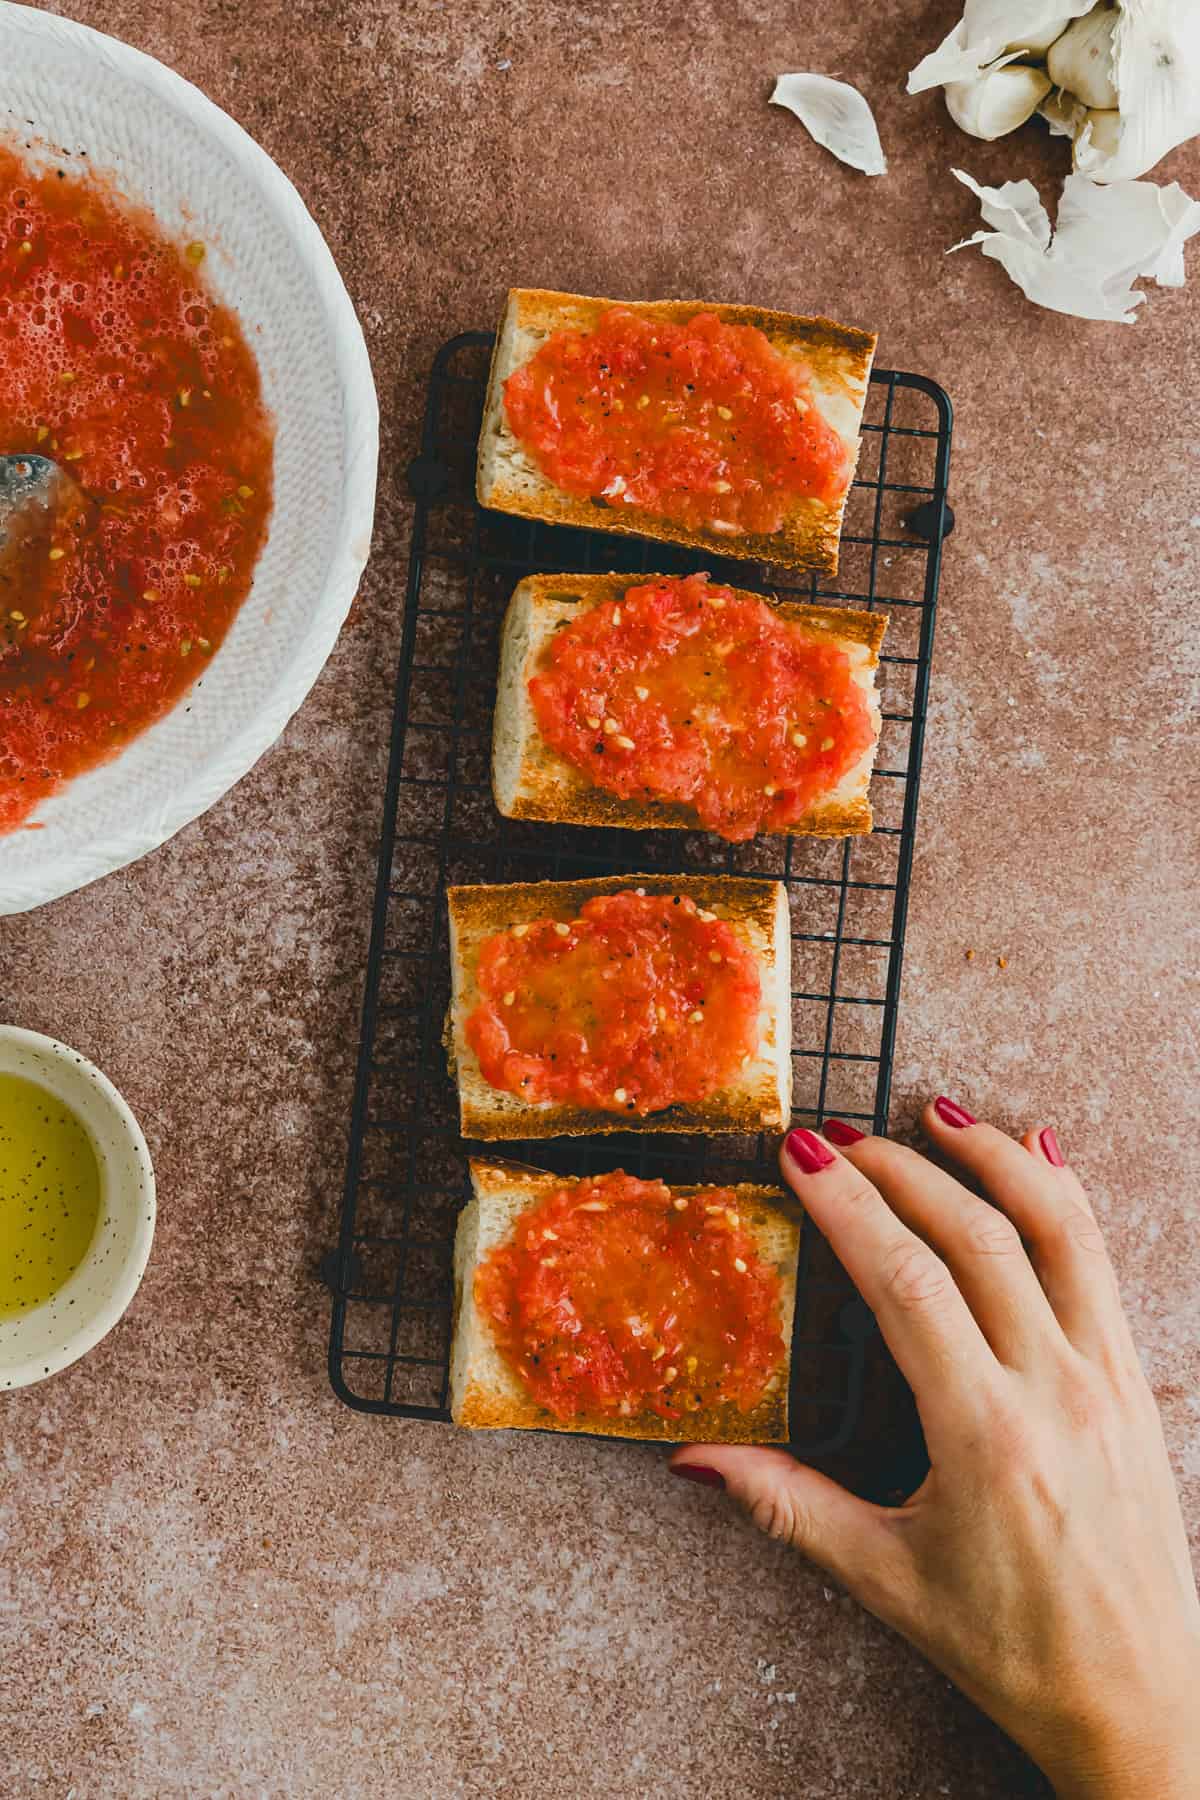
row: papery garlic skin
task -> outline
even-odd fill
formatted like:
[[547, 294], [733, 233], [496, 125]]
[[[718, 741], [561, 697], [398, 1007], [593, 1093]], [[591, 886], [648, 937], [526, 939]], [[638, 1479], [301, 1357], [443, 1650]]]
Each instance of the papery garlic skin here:
[[986, 72], [974, 80], [947, 84], [945, 94], [947, 108], [954, 122], [971, 135], [985, 141], [993, 141], [1016, 129], [1030, 118], [1051, 91], [1051, 83], [1044, 71], [1025, 64], [1012, 63]]
[[1180, 286], [1184, 279], [1184, 244], [1200, 231], [1200, 202], [1194, 201], [1175, 183], [1165, 188], [1153, 183], [1130, 181], [1101, 186], [1075, 173], [1065, 179], [1054, 228], [1036, 190], [1029, 181], [1007, 182], [999, 188], [985, 187], [957, 168], [952, 173], [978, 196], [984, 221], [992, 230], [978, 231], [953, 249], [978, 245], [984, 255], [999, 263], [1030, 301], [1043, 308], [1082, 318], [1134, 323], [1145, 295], [1132, 287], [1139, 278], [1151, 279], [1163, 286]]
[[[965, 171], [955, 168], [952, 174], [979, 198], [983, 221], [998, 235], [1041, 253], [1048, 250], [1053, 235], [1050, 220], [1037, 190], [1029, 180], [1007, 181], [997, 188], [979, 184]], [[953, 252], [982, 240], [986, 234], [978, 234], [951, 247]]]
[[817, 73], [801, 72], [779, 75], [769, 103], [791, 110], [816, 142], [846, 164], [872, 177], [887, 174], [887, 164], [872, 111], [864, 96], [851, 85]]
[[1098, 7], [1085, 17], [1075, 20], [1048, 51], [1047, 71], [1053, 85], [1062, 89], [1092, 109], [1115, 109], [1118, 105], [1118, 90], [1115, 79], [1114, 33], [1118, 18], [1117, 10]]

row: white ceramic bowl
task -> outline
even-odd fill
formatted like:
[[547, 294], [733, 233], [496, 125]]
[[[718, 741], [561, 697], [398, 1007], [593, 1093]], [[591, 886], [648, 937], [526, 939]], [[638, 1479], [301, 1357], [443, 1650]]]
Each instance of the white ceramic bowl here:
[[154, 1174], [145, 1138], [128, 1105], [104, 1074], [77, 1052], [47, 1036], [13, 1027], [0, 1026], [0, 1073], [22, 1076], [46, 1089], [68, 1107], [86, 1128], [96, 1153], [100, 1176], [100, 1208], [93, 1238], [82, 1262], [65, 1284], [44, 1304], [15, 1318], [0, 1318], [0, 1391], [28, 1385], [71, 1365], [101, 1340], [125, 1312], [141, 1281], [152, 1243], [156, 1211]]
[[121, 190], [150, 207], [170, 234], [206, 242], [205, 274], [222, 299], [235, 307], [257, 356], [276, 431], [274, 511], [251, 593], [217, 654], [188, 697], [112, 762], [68, 785], [37, 811], [40, 829], [0, 837], [0, 914], [19, 912], [64, 894], [145, 854], [206, 809], [243, 775], [276, 738], [313, 683], [333, 646], [367, 558], [373, 517], [378, 435], [376, 395], [360, 326], [327, 247], [296, 191], [269, 157], [226, 115], [191, 85], [141, 52], [65, 19], [0, 0], [0, 131], [51, 163], [63, 149], [114, 175]]

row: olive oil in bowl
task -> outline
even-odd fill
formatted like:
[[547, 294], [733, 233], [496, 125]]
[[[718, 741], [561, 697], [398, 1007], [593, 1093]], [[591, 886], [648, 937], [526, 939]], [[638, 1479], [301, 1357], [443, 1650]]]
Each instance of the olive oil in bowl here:
[[21, 1316], [53, 1297], [81, 1264], [92, 1240], [100, 1212], [100, 1170], [90, 1135], [70, 1108], [40, 1085], [23, 1077], [0, 1072], [0, 1320]]

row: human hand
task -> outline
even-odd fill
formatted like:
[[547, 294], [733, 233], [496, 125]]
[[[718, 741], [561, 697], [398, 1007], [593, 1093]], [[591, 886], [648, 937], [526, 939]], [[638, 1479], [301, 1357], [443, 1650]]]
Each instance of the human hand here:
[[809, 1130], [789, 1133], [780, 1156], [783, 1173], [863, 1294], [916, 1397], [930, 1455], [931, 1471], [916, 1495], [896, 1510], [870, 1505], [779, 1449], [688, 1445], [672, 1457], [672, 1472], [725, 1487], [764, 1531], [792, 1543], [925, 1654], [1038, 1762], [1063, 1800], [1195, 1800], [1200, 1794], [1200, 1604], [1156, 1406], [1137, 1357], [1098, 1225], [1082, 1186], [1062, 1160], [1052, 1129], [1030, 1130], [1020, 1143], [940, 1099], [923, 1118], [931, 1142], [984, 1188], [991, 1206], [911, 1149], [830, 1123], [840, 1155]]

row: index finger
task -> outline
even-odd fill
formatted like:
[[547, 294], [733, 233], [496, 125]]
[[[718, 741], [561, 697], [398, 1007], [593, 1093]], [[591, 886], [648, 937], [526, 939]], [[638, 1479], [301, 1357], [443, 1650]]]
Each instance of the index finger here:
[[987, 1411], [1002, 1369], [946, 1265], [892, 1210], [876, 1187], [852, 1164], [811, 1131], [796, 1128], [786, 1136], [779, 1156], [783, 1174], [874, 1314], [896, 1362], [914, 1392], [928, 1438], [941, 1428], [958, 1430]]

